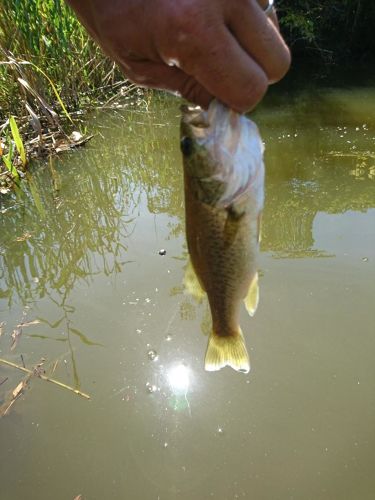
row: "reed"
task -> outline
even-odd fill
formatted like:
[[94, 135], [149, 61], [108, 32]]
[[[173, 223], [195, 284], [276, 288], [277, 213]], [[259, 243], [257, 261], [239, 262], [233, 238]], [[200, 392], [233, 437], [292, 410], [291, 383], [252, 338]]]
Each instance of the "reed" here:
[[28, 158], [52, 153], [55, 146], [64, 141], [68, 146], [75, 142], [69, 139], [69, 133], [75, 128], [70, 112], [94, 106], [107, 100], [112, 90], [125, 83], [122, 74], [89, 37], [69, 7], [61, 0], [2, 0], [0, 14], [0, 194], [8, 192], [14, 182], [18, 183], [19, 178], [26, 165]]
[[[62, 100], [69, 109], [77, 109], [92, 101], [98, 94], [98, 89], [101, 90], [122, 78], [121, 74], [88, 36], [68, 6], [61, 0], [2, 0], [0, 20], [0, 87], [0, 120], [4, 121], [11, 114], [19, 114], [25, 111], [24, 104], [24, 90], [17, 79], [18, 75], [9, 62], [9, 56], [18, 61], [26, 61], [33, 64], [23, 65], [23, 71], [26, 79], [32, 88], [48, 102], [56, 102], [56, 95], [43, 74], [47, 75], [54, 84]], [[42, 71], [36, 71], [36, 67]]]

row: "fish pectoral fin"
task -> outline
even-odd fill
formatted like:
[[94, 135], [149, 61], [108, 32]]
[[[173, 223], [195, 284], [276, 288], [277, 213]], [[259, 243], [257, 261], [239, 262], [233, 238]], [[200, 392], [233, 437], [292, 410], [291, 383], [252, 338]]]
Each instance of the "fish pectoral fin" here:
[[229, 366], [235, 370], [240, 372], [247, 373], [250, 371], [250, 363], [241, 329], [239, 327], [237, 335], [225, 336], [219, 336], [214, 332], [211, 333], [209, 340], [205, 358], [205, 371], [217, 371], [226, 366]]
[[236, 220], [237, 221], [241, 218], [242, 218], [246, 211], [246, 205], [242, 203], [235, 203], [230, 205], [226, 208], [228, 215], [232, 220]]
[[249, 289], [247, 295], [244, 300], [245, 305], [248, 312], [250, 316], [254, 316], [255, 313], [258, 306], [259, 300], [259, 292], [258, 275], [258, 271], [254, 276], [254, 277], [249, 287]]
[[205, 292], [201, 285], [195, 272], [192, 264], [189, 258], [185, 271], [184, 280], [184, 287], [186, 291], [200, 303], [205, 296]]

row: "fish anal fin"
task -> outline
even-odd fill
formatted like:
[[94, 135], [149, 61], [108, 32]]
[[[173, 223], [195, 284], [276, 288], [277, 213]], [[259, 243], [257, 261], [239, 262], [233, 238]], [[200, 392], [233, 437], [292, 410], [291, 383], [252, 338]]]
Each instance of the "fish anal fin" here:
[[254, 316], [255, 313], [258, 306], [259, 300], [259, 291], [258, 276], [258, 272], [256, 272], [252, 281], [250, 284], [249, 289], [247, 295], [244, 300], [245, 305], [248, 312], [250, 316]]
[[250, 371], [250, 363], [243, 336], [240, 327], [236, 335], [226, 336], [220, 336], [212, 332], [210, 336], [205, 358], [205, 371], [217, 371], [228, 365], [235, 370], [240, 372], [247, 373]]
[[189, 259], [185, 270], [184, 281], [184, 287], [188, 294], [195, 298], [200, 304], [205, 296], [205, 292], [194, 270], [190, 259]]

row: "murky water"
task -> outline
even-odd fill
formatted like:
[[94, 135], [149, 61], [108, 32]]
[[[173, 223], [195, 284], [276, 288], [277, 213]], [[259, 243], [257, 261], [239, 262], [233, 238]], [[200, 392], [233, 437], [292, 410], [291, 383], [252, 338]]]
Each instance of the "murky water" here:
[[[32, 368], [44, 357], [46, 374], [91, 395], [90, 401], [43, 380], [34, 379], [0, 423], [0, 500], [40, 499], [72, 500], [80, 493], [85, 499], [199, 500], [244, 498], [258, 500], [290, 499], [367, 500], [374, 499], [375, 425], [375, 310], [374, 305], [375, 253], [375, 91], [365, 88], [323, 89], [290, 95], [270, 94], [255, 115], [266, 145], [267, 180], [261, 256], [260, 305], [253, 320], [243, 311], [241, 322], [251, 354], [252, 370], [248, 376], [225, 369], [218, 373], [204, 373], [203, 362], [209, 326], [207, 304], [199, 305], [183, 292], [182, 284], [187, 255], [184, 231], [182, 172], [178, 141], [178, 102], [172, 98], [154, 99], [149, 108], [98, 112], [87, 125], [96, 135], [86, 148], [49, 161], [35, 169], [27, 192], [2, 201], [0, 224], [0, 321], [6, 322], [0, 341], [0, 357], [21, 365]], [[0, 405], [26, 374], [0, 364]], [[18, 323], [36, 320], [40, 323], [24, 326], [12, 347], [12, 333]]]

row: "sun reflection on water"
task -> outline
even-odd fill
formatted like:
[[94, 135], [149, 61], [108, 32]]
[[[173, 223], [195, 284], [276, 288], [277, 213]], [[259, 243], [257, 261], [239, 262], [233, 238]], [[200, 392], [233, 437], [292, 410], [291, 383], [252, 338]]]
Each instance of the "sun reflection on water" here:
[[167, 379], [170, 387], [172, 391], [175, 395], [186, 395], [188, 391], [190, 383], [191, 373], [188, 367], [182, 364], [172, 366], [167, 373]]
[[188, 409], [189, 414], [191, 417], [191, 411], [189, 401], [187, 396], [192, 380], [192, 374], [190, 369], [185, 365], [181, 363], [171, 366], [167, 371], [166, 376], [172, 395], [169, 400], [169, 406], [176, 411], [181, 411]]

